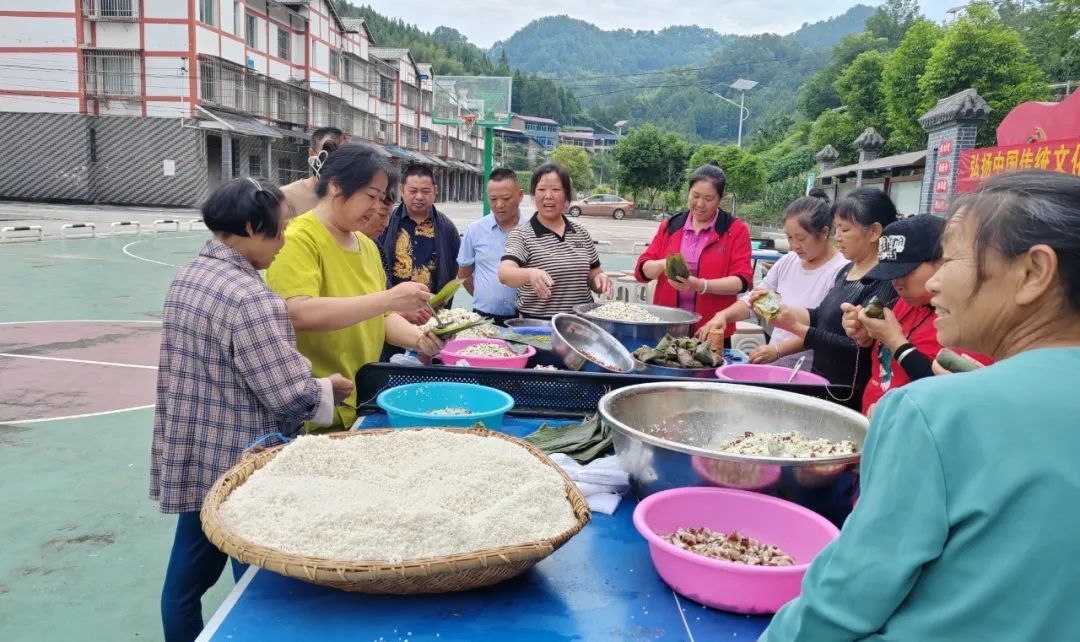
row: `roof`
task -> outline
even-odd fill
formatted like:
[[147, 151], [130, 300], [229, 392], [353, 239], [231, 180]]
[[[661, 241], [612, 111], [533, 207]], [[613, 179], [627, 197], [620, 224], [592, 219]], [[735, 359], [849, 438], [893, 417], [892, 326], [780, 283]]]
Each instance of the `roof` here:
[[821, 173], [820, 178], [825, 178], [842, 176], [859, 171], [873, 171], [925, 164], [926, 150], [922, 150], [914, 152], [879, 158], [863, 163], [837, 167]]
[[368, 26], [363, 18], [343, 18], [341, 21], [345, 31], [358, 33], [362, 30], [367, 36], [368, 41], [371, 42], [373, 39], [372, 35]]
[[[333, 0], [327, 0], [326, 5], [328, 8], [331, 15], [339, 28], [343, 30], [346, 28], [334, 5]], [[277, 0], [279, 4], [292, 7], [299, 6], [308, 7], [312, 4], [311, 0]]]
[[515, 114], [514, 117], [519, 118], [524, 121], [528, 122], [544, 124], [559, 125], [557, 121], [547, 118]]
[[398, 60], [409, 55], [409, 50], [406, 48], [397, 48], [369, 47], [369, 54], [385, 60]]
[[991, 111], [991, 106], [972, 88], [940, 100], [936, 105], [919, 119], [919, 123], [925, 128], [937, 126], [956, 120], [965, 120], [986, 121]]
[[820, 150], [814, 157], [817, 160], [823, 162], [834, 162], [840, 157], [840, 153], [832, 146], [828, 144]]
[[862, 150], [881, 150], [885, 144], [885, 140], [874, 127], [869, 127], [864, 130], [860, 136], [855, 139], [852, 144], [854, 148]]
[[284, 136], [278, 129], [270, 126], [252, 117], [242, 116], [223, 111], [206, 108], [202, 106], [197, 106], [197, 110], [210, 119], [199, 122], [201, 127], [207, 129], [213, 129], [231, 132], [241, 135], [263, 137], [275, 139], [279, 139]]
[[584, 132], [564, 131], [559, 133], [560, 138], [576, 139], [583, 140], [593, 140], [596, 138], [592, 132]]

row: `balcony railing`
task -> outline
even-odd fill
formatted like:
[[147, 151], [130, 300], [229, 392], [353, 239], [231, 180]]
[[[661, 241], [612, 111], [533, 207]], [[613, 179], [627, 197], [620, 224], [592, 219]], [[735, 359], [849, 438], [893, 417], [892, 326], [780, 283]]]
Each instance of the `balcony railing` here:
[[96, 49], [83, 51], [85, 91], [88, 96], [113, 99], [138, 98], [141, 94], [142, 57], [138, 51], [124, 50], [109, 50]]
[[138, 5], [137, 0], [82, 0], [82, 11], [84, 16], [92, 20], [105, 21], [135, 21], [138, 17]]

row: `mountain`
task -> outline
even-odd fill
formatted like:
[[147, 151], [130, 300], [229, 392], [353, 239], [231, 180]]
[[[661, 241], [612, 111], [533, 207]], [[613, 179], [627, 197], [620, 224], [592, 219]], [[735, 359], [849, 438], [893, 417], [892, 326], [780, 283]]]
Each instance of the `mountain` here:
[[[491, 60], [498, 60], [505, 53], [513, 68], [559, 79], [579, 78], [593, 76], [624, 76], [665, 70], [680, 67], [698, 67], [727, 45], [740, 39], [756, 37], [721, 34], [711, 29], [692, 26], [673, 26], [659, 31], [603, 30], [588, 22], [562, 15], [541, 18], [533, 21], [504, 41], [497, 42], [490, 50]], [[827, 20], [805, 25], [788, 37], [809, 49], [829, 49], [848, 34], [864, 31], [866, 19], [876, 10], [860, 3], [843, 14]]]
[[730, 38], [709, 29], [690, 26], [674, 26], [657, 32], [623, 29], [606, 31], [588, 22], [561, 15], [541, 18], [531, 22], [507, 40], [494, 43], [490, 53], [494, 60], [505, 54], [515, 68], [557, 78], [577, 77], [596, 74], [621, 75], [664, 70], [674, 67], [690, 65], [707, 58]]

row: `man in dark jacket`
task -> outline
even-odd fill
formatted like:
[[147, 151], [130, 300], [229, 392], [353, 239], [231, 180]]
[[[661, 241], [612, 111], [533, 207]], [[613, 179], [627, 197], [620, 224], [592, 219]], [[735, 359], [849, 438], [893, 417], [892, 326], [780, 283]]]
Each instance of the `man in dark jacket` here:
[[[421, 165], [408, 165], [403, 172], [401, 192], [402, 203], [394, 210], [386, 229], [376, 241], [381, 251], [388, 280], [388, 288], [409, 280], [426, 285], [434, 293], [455, 278], [458, 270], [457, 257], [460, 245], [460, 235], [453, 222], [434, 207], [436, 189], [431, 169]], [[427, 309], [402, 315], [416, 325], [425, 323], [432, 316]]]

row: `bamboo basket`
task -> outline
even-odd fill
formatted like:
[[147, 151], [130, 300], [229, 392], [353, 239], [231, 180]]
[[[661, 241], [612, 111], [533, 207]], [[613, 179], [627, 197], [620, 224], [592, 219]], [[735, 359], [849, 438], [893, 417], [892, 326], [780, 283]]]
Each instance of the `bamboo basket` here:
[[[448, 556], [409, 560], [394, 565], [384, 561], [350, 561], [295, 555], [255, 544], [242, 538], [230, 530], [220, 518], [219, 509], [223, 502], [257, 470], [274, 458], [284, 445], [251, 453], [217, 480], [206, 496], [200, 515], [204, 532], [214, 545], [233, 558], [290, 577], [347, 591], [380, 594], [412, 594], [457, 592], [492, 585], [521, 574], [565, 544], [589, 522], [591, 514], [585, 499], [569, 477], [541, 451], [527, 442], [504, 434], [483, 429], [436, 428], [458, 433], [505, 440], [525, 449], [558, 472], [564, 478], [567, 498], [577, 519], [575, 526], [552, 538], [505, 547], [485, 549]], [[333, 434], [330, 438], [363, 438], [391, 433], [397, 430], [364, 430]]]

